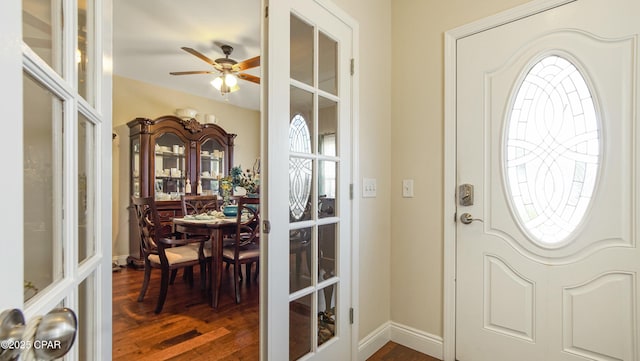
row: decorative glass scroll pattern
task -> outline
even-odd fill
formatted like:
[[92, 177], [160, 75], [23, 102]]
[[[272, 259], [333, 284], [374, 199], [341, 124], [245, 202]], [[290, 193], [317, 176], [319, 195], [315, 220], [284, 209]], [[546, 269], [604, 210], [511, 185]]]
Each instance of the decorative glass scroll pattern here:
[[548, 56], [535, 64], [526, 76], [518, 91], [508, 119], [506, 143], [506, 161], [505, 166], [507, 186], [518, 217], [525, 230], [536, 241], [546, 245], [558, 244], [568, 238], [583, 219], [593, 194], [600, 161], [600, 130], [592, 96], [583, 76], [571, 62], [559, 56]]
[[[289, 168], [289, 179], [290, 185], [289, 198], [290, 210], [293, 217], [298, 220], [303, 216], [311, 193], [312, 171], [312, 163], [310, 159], [291, 157]], [[291, 121], [289, 131], [289, 137], [290, 151], [297, 153], [311, 153], [311, 135], [305, 119], [302, 115], [296, 114]]]

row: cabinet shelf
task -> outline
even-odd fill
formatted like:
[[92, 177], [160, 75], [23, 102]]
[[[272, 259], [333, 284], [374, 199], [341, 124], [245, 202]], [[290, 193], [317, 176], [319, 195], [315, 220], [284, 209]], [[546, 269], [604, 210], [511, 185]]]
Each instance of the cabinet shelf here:
[[182, 180], [186, 178], [183, 176], [166, 176], [162, 175], [164, 176], [155, 176], [156, 179], [171, 179]]
[[217, 161], [221, 159], [221, 157], [216, 157], [212, 155], [208, 154], [210, 155], [200, 154], [201, 158], [211, 160], [215, 160]]
[[156, 151], [155, 154], [160, 156], [172, 158], [184, 158], [186, 154], [182, 153], [164, 152], [160, 152]]

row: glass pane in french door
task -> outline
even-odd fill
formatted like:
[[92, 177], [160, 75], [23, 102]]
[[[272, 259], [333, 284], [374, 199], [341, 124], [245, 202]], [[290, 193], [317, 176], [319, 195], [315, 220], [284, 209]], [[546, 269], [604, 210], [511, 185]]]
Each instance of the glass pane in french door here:
[[23, 77], [24, 98], [30, 101], [24, 103], [24, 161], [24, 264], [25, 302], [50, 285], [63, 278], [62, 218], [63, 190], [61, 175], [64, 171], [62, 146], [63, 132], [62, 120], [64, 102], [36, 80], [25, 73]]
[[78, 206], [77, 210], [78, 214], [78, 262], [80, 263], [86, 259], [94, 255], [96, 250], [96, 226], [95, 222], [96, 200], [95, 184], [96, 184], [95, 154], [96, 144], [95, 125], [86, 117], [82, 113], [78, 113], [78, 125], [77, 142], [78, 152], [77, 156], [78, 178]]
[[97, 342], [96, 334], [93, 330], [97, 327], [96, 312], [96, 307], [97, 301], [96, 296], [98, 293], [95, 273], [92, 273], [79, 284], [78, 291], [78, 302], [77, 313], [79, 326], [78, 328], [77, 343], [79, 351], [79, 360], [89, 360], [93, 358], [94, 352], [94, 348]]
[[319, 346], [331, 339], [336, 335], [336, 328], [337, 320], [335, 310], [337, 304], [336, 299], [336, 288], [334, 284], [331, 284], [321, 289], [317, 294], [318, 313], [317, 322], [318, 331], [317, 344]]
[[312, 184], [314, 169], [313, 160], [310, 156], [313, 152], [314, 106], [313, 93], [292, 86], [290, 91], [291, 97], [291, 108], [289, 130], [289, 150], [291, 154], [289, 162], [289, 198], [290, 220], [293, 222], [304, 221], [312, 219], [311, 215], [313, 196]]
[[292, 15], [291, 19], [290, 42], [290, 74], [291, 78], [309, 85], [313, 85], [314, 63], [314, 28], [297, 17]]
[[95, 35], [94, 29], [95, 27], [95, 18], [94, 14], [95, 6], [95, 0], [78, 0], [78, 21], [77, 48], [75, 51], [75, 60], [77, 67], [78, 74], [77, 79], [78, 93], [89, 103], [94, 105], [95, 101], [95, 66], [95, 44], [93, 40]]
[[290, 294], [304, 289], [312, 285], [310, 265], [312, 246], [312, 238], [313, 227], [303, 227], [305, 228], [291, 229], [289, 233], [290, 237], [289, 251], [290, 257]]
[[337, 42], [332, 39], [322, 32], [319, 32], [318, 40], [319, 42], [319, 58], [318, 81], [320, 89], [334, 95], [337, 95], [337, 54], [338, 46]]
[[318, 150], [320, 154], [330, 156], [337, 156], [337, 126], [338, 110], [337, 101], [320, 96], [319, 98], [318, 121], [318, 138], [317, 140], [319, 149]]
[[23, 12], [23, 41], [44, 61], [55, 71], [62, 76], [63, 32], [63, 0], [22, 0]]
[[332, 278], [336, 276], [336, 259], [337, 251], [336, 253], [337, 237], [337, 223], [329, 223], [329, 224], [318, 225], [318, 270], [319, 282]]
[[312, 219], [312, 208], [313, 200], [312, 183], [313, 173], [312, 160], [307, 158], [297, 157], [291, 157], [289, 163], [289, 198], [290, 222], [307, 221]]
[[315, 122], [314, 101], [314, 94], [308, 90], [304, 90], [291, 85], [290, 91], [291, 101], [290, 105], [291, 109], [290, 116], [289, 141], [289, 148], [292, 153], [312, 153], [314, 146], [314, 126]]
[[297, 360], [311, 351], [313, 318], [312, 299], [312, 295], [308, 294], [290, 302], [289, 307], [289, 360]]
[[335, 202], [337, 186], [337, 168], [338, 164], [334, 161], [322, 160], [319, 163], [318, 190], [319, 197], [318, 204], [318, 218], [336, 217], [336, 206]]

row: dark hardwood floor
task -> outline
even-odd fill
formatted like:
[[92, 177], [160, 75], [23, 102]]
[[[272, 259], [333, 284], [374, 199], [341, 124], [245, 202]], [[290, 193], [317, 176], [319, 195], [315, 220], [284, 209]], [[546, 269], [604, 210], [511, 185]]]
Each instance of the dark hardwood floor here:
[[[159, 291], [160, 271], [154, 270], [149, 288], [143, 302], [136, 302], [143, 277], [143, 271], [125, 268], [113, 273], [113, 348], [112, 355], [114, 361], [147, 360], [159, 361], [200, 360], [259, 360], [259, 282], [252, 281], [249, 285], [243, 282], [241, 286], [242, 304], [236, 305], [233, 298], [233, 286], [230, 272], [224, 271], [219, 310], [212, 310], [199, 286], [199, 268], [194, 269], [194, 286], [190, 287], [179, 274], [174, 284], [170, 286], [164, 308], [157, 316], [154, 311]], [[372, 361], [439, 361], [391, 341], [367, 360]]]
[[366, 361], [441, 361], [437, 359], [424, 354], [404, 346], [398, 344], [394, 342], [389, 342], [379, 350]]
[[160, 270], [153, 270], [149, 288], [143, 302], [137, 302], [144, 271], [125, 268], [113, 273], [113, 360], [152, 360], [156, 361], [171, 360], [259, 360], [259, 282], [242, 283], [241, 304], [235, 304], [233, 296], [232, 272], [224, 272], [219, 307], [217, 311], [210, 307], [204, 294], [199, 285], [199, 267], [194, 268], [194, 284], [193, 289], [183, 280], [180, 273], [169, 290], [163, 310], [159, 315], [153, 313], [159, 292]]

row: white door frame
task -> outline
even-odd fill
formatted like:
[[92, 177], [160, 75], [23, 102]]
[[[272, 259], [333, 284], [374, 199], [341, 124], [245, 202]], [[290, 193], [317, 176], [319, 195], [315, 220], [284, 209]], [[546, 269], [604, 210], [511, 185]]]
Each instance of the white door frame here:
[[0, 311], [7, 309], [23, 307], [23, 275], [22, 268], [16, 273], [16, 267], [22, 267], [23, 253], [23, 244], [14, 240], [23, 240], [23, 215], [24, 211], [23, 202], [23, 158], [22, 154], [23, 138], [22, 77], [22, 26], [21, 3], [17, 1], [3, 2], [0, 14], [0, 22], [2, 26], [2, 36], [0, 40], [3, 50], [0, 54], [0, 74], [5, 84], [20, 84], [18, 89], [6, 86], [0, 87], [0, 95], [3, 100], [5, 115], [9, 121], [3, 122], [4, 132], [10, 136], [4, 138], [5, 146], [12, 151], [13, 155], [3, 160], [3, 165], [10, 176], [3, 178], [2, 187], [6, 190], [2, 204], [2, 226], [5, 234], [1, 243], [3, 251], [6, 255], [0, 263], [0, 274], [13, 276], [3, 281], [3, 291], [0, 300]]
[[456, 215], [457, 203], [456, 199], [457, 177], [456, 131], [457, 123], [456, 105], [457, 85], [456, 71], [457, 57], [457, 41], [462, 38], [524, 18], [578, 0], [537, 0], [445, 32], [445, 93], [444, 120], [444, 200], [443, 218], [444, 238], [444, 251], [443, 340], [444, 361], [455, 361], [456, 339], [456, 280]]

